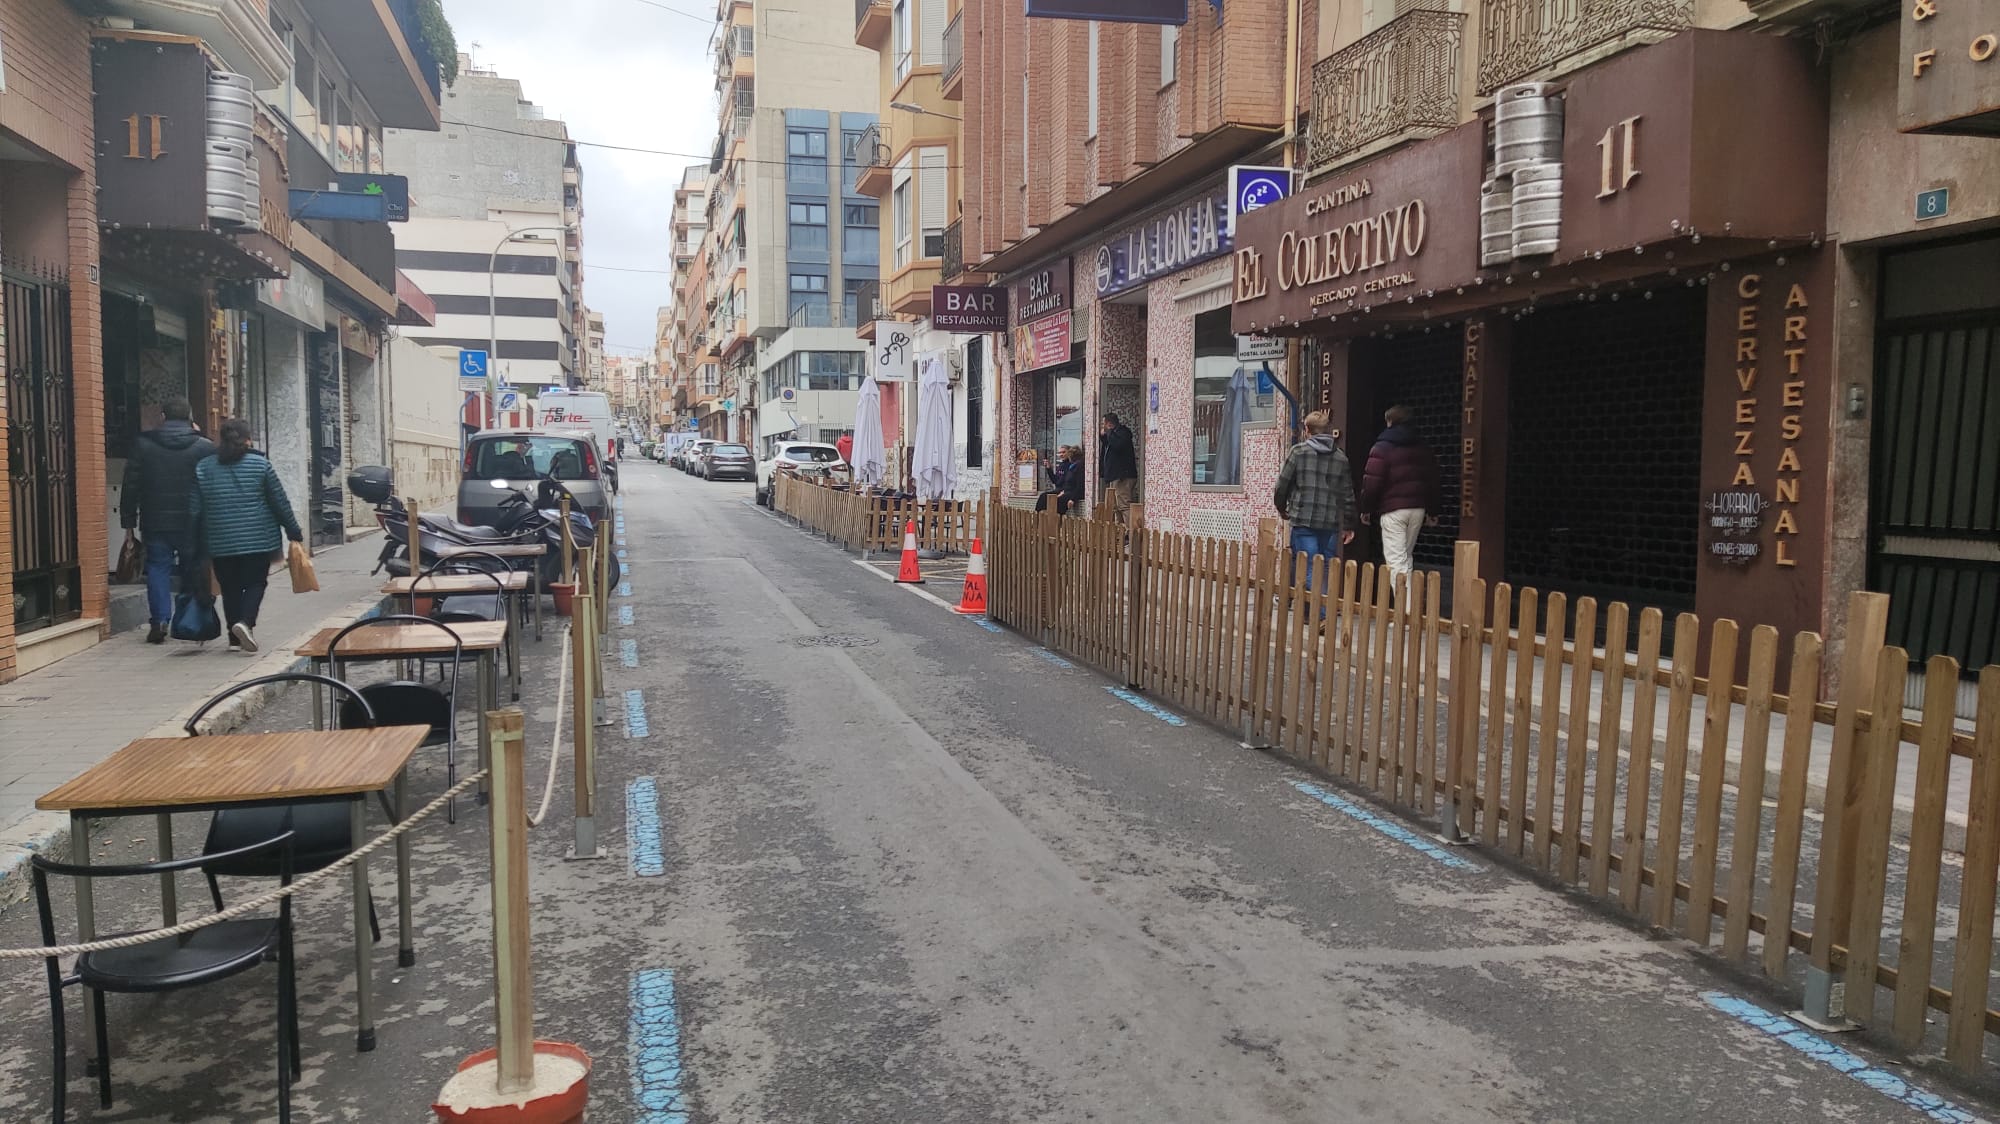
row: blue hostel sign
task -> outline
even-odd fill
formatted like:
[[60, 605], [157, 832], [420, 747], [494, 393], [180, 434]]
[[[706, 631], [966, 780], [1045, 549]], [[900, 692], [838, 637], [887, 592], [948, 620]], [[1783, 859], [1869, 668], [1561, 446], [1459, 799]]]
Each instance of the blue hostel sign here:
[[1120, 23], [1183, 25], [1188, 21], [1188, 0], [1026, 0], [1026, 15], [1031, 18], [1086, 20]]

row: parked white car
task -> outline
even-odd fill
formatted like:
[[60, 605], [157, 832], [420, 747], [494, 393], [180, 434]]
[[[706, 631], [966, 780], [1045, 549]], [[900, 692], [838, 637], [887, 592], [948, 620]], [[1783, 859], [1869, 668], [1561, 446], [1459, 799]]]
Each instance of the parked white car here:
[[756, 502], [769, 508], [774, 501], [774, 478], [781, 471], [827, 474], [839, 482], [851, 482], [851, 469], [834, 445], [816, 442], [794, 441], [780, 441], [773, 444], [771, 456], [759, 461], [756, 467]]

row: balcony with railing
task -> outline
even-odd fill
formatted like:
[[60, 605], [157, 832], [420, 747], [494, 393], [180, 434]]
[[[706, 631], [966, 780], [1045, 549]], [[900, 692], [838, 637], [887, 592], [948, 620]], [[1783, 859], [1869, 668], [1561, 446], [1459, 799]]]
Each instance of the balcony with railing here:
[[754, 118], [751, 112], [739, 109], [730, 117], [724, 149], [726, 153], [733, 154], [735, 147], [746, 139]]
[[889, 29], [891, 20], [891, 5], [889, 0], [855, 0], [856, 29], [855, 43], [862, 46], [875, 46], [879, 40], [885, 37]]
[[941, 95], [948, 100], [962, 100], [963, 56], [963, 10], [953, 14], [945, 30], [943, 41], [943, 64], [941, 74]]
[[1379, 148], [1443, 133], [1460, 124], [1460, 58], [1465, 14], [1419, 8], [1407, 12], [1315, 64], [1312, 75], [1312, 111], [1307, 146], [1307, 167], [1314, 172]]
[[941, 240], [940, 261], [940, 271], [941, 283], [949, 284], [956, 280], [964, 271], [962, 240], [962, 224], [957, 220], [945, 227]]
[[1482, 39], [1479, 49], [1477, 89], [1482, 97], [1514, 82], [1552, 76], [1623, 49], [1658, 42], [1693, 25], [1695, 0], [1481, 0]]
[[302, 0], [306, 13], [385, 126], [431, 130], [440, 128], [441, 77], [438, 61], [422, 31], [414, 0], [388, 0], [383, 4], [356, 4], [349, 0]]
[[725, 86], [733, 81], [751, 79], [754, 75], [754, 29], [746, 26], [732, 26], [723, 33], [717, 55], [717, 86]]
[[860, 135], [854, 149], [854, 161], [856, 165], [856, 192], [879, 197], [885, 197], [890, 187], [893, 154], [889, 130], [882, 122], [870, 124]]
[[882, 317], [881, 294], [881, 284], [877, 279], [858, 282], [848, 300], [852, 305], [857, 327], [857, 337], [873, 340], [874, 335], [874, 322]]

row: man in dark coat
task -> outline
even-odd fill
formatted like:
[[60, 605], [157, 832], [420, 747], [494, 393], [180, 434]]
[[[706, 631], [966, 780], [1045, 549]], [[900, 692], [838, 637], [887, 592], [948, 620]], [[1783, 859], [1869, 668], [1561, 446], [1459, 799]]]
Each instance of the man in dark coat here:
[[1439, 469], [1437, 460], [1409, 423], [1414, 413], [1407, 407], [1398, 404], [1385, 411], [1386, 429], [1380, 434], [1367, 457], [1358, 507], [1363, 521], [1377, 521], [1381, 533], [1385, 563], [1398, 581], [1413, 569], [1413, 549], [1429, 513], [1435, 513], [1439, 502]]
[[146, 549], [146, 578], [150, 627], [145, 642], [163, 644], [172, 610], [172, 577], [178, 572], [182, 591], [194, 591], [201, 553], [191, 513], [191, 499], [197, 463], [216, 452], [216, 446], [192, 425], [190, 402], [177, 397], [162, 405], [165, 419], [159, 427], [139, 434], [127, 462], [122, 487], [121, 524], [128, 532], [137, 527]]
[[1099, 468], [1104, 497], [1114, 505], [1114, 517], [1121, 523], [1126, 522], [1130, 505], [1134, 501], [1138, 472], [1134, 436], [1116, 413], [1106, 412], [1103, 416], [1100, 438]]

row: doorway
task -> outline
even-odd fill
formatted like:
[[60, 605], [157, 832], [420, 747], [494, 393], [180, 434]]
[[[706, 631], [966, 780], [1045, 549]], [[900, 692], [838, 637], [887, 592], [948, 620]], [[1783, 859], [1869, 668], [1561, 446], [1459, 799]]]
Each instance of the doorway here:
[[70, 342], [70, 294], [66, 276], [54, 270], [27, 271], [8, 268], [0, 272], [0, 288], [4, 289], [9, 488], [12, 511], [12, 560], [15, 628], [18, 634], [79, 618], [82, 611], [82, 584], [79, 554], [72, 353]]

